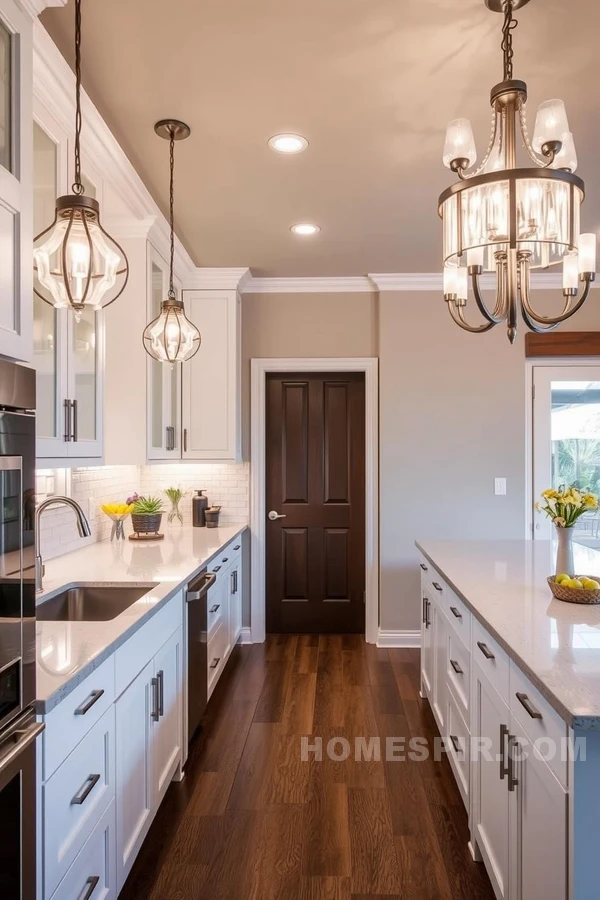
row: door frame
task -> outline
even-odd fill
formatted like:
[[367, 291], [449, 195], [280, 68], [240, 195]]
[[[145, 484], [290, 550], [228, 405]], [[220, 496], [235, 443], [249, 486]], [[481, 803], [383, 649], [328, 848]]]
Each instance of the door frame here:
[[253, 643], [263, 643], [266, 636], [266, 373], [362, 372], [365, 376], [365, 640], [369, 643], [377, 643], [379, 623], [379, 422], [378, 399], [378, 358], [251, 358], [251, 395], [250, 399], [251, 445], [250, 488], [251, 566], [251, 639]]

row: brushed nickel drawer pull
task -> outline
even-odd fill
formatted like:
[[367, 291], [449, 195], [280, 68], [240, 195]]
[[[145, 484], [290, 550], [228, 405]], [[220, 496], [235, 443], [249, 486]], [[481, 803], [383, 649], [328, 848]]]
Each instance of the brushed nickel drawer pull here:
[[80, 706], [75, 709], [74, 714], [77, 715], [85, 715], [104, 694], [104, 689], [99, 689], [91, 692], [89, 699], [83, 702]]
[[516, 692], [516, 696], [519, 701], [528, 713], [531, 718], [536, 719], [541, 719], [544, 717], [542, 715], [533, 705], [527, 694], [520, 692]]
[[160, 719], [164, 714], [164, 670], [159, 670], [157, 674], [158, 686], [158, 715]]
[[455, 753], [458, 754], [462, 753], [462, 749], [460, 745], [460, 743], [457, 737], [453, 735], [450, 735], [450, 740], [453, 746]]
[[428, 567], [423, 563], [420, 563], [420, 568], [424, 571], [428, 571]]
[[233, 550], [236, 551], [240, 549], [241, 545], [237, 545], [233, 547]]
[[85, 883], [87, 889], [85, 893], [82, 898], [82, 900], [90, 900], [92, 895], [100, 881], [100, 876], [90, 876]]
[[462, 614], [457, 608], [452, 606], [450, 609], [455, 618], [462, 619]]
[[443, 592], [443, 588], [436, 582], [432, 582], [434, 588], [439, 592]]
[[509, 729], [504, 724], [500, 724], [500, 779], [504, 780], [508, 773], [508, 768], [506, 764], [506, 758], [505, 754], [506, 746], [506, 740], [509, 736]]
[[220, 658], [215, 658], [210, 665], [210, 668], [214, 669], [217, 668], [218, 665], [220, 661]]
[[100, 774], [94, 774], [89, 776], [82, 788], [71, 800], [71, 805], [82, 805], [100, 780], [101, 776]]
[[210, 609], [209, 611], [212, 615], [212, 613], [216, 613], [220, 607], [220, 604], [214, 604]]
[[508, 743], [507, 747], [508, 761], [508, 788], [509, 792], [514, 792], [519, 783], [518, 779], [515, 776], [515, 761], [511, 749], [512, 747], [519, 748], [518, 742], [515, 736], [508, 735]]
[[151, 717], [154, 722], [159, 721], [159, 717], [158, 682], [158, 678], [153, 677], [151, 680], [152, 700], [152, 704]]
[[464, 674], [464, 673], [461, 667], [457, 661], [455, 660], [450, 659], [450, 664], [455, 672], [455, 673], [460, 675]]
[[426, 624], [427, 619], [426, 608], [427, 602], [427, 598], [423, 596], [422, 609], [422, 622]]
[[478, 641], [477, 644], [478, 647], [484, 656], [488, 660], [494, 660], [495, 656], [493, 653], [484, 642]]

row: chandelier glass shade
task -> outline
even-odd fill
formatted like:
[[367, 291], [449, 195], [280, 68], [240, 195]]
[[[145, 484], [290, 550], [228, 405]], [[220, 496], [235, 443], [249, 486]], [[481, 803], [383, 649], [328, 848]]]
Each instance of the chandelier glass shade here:
[[[512, 77], [512, 35], [515, 25], [512, 0], [486, 0], [487, 5], [504, 13], [503, 42], [505, 79], [491, 91], [492, 118], [491, 133], [486, 154], [478, 167], [474, 168], [477, 156], [473, 132], [467, 119], [457, 119], [448, 126], [442, 161], [460, 178], [440, 196], [439, 211], [443, 224], [444, 296], [453, 320], [468, 332], [484, 332], [504, 321], [511, 343], [515, 340], [519, 314], [529, 329], [538, 332], [551, 330], [577, 312], [586, 299], [595, 276], [596, 235], [580, 235], [580, 211], [584, 196], [584, 183], [575, 173], [577, 158], [564, 104], [559, 100], [550, 100], [539, 106], [532, 140], [528, 134], [526, 116], [527, 86]], [[533, 307], [530, 288], [532, 271], [561, 264], [563, 273], [563, 307], [558, 315], [543, 315]], [[480, 276], [486, 272], [495, 273], [495, 299], [490, 309], [483, 296]], [[484, 321], [480, 324], [468, 324], [466, 311], [471, 294]], [[517, 144], [522, 144], [527, 167], [517, 166]]]
[[156, 134], [170, 141], [170, 248], [169, 287], [167, 297], [162, 301], [159, 315], [146, 326], [142, 339], [145, 350], [153, 359], [171, 365], [191, 359], [199, 350], [201, 343], [201, 336], [199, 331], [186, 315], [183, 301], [177, 297], [174, 287], [174, 145], [176, 140], [186, 139], [190, 133], [189, 127], [184, 123], [177, 120], [161, 120], [155, 124]]
[[72, 309], [79, 320], [84, 307], [100, 310], [116, 300], [126, 287], [129, 271], [127, 258], [121, 247], [103, 228], [100, 221], [100, 208], [96, 199], [85, 196], [81, 176], [80, 139], [81, 125], [81, 0], [75, 0], [76, 97], [75, 158], [75, 180], [71, 193], [57, 198], [54, 222], [35, 238], [33, 251], [34, 261], [34, 291], [42, 299], [57, 308]]

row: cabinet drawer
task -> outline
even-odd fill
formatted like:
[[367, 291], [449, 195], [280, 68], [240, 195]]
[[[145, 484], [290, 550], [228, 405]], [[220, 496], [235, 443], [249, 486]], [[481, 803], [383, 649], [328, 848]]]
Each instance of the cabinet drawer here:
[[227, 605], [225, 601], [226, 595], [224, 591], [218, 587], [210, 590], [207, 596], [207, 631], [209, 643], [211, 639], [213, 631], [218, 625], [227, 615]]
[[510, 706], [511, 712], [519, 722], [527, 738], [535, 745], [539, 741], [539, 750], [541, 755], [561, 783], [566, 787], [568, 780], [568, 764], [565, 748], [568, 731], [567, 724], [542, 696], [516, 664], [510, 661]]
[[509, 657], [499, 645], [489, 634], [477, 619], [473, 617], [472, 628], [472, 655], [477, 661], [482, 671], [506, 703], [509, 699]]
[[46, 781], [113, 703], [115, 695], [115, 658], [111, 656], [88, 676], [57, 706], [44, 717], [46, 726], [43, 736], [43, 776]]
[[115, 795], [115, 713], [113, 705], [73, 751], [45, 784], [43, 790], [44, 850], [44, 895], [49, 898], [89, 837]]
[[164, 644], [166, 639], [172, 635], [182, 623], [183, 600], [182, 593], [178, 592], [147, 622], [120, 647], [115, 651], [115, 691], [117, 698], [136, 677]]
[[450, 628], [447, 637], [447, 669], [446, 674], [447, 682], [454, 694], [464, 718], [469, 722], [470, 690], [470, 654], [460, 638], [459, 639]]
[[228, 627], [227, 622], [220, 622], [208, 643], [207, 657], [208, 677], [208, 696], [210, 696], [225, 665], [229, 642]]
[[448, 690], [447, 695], [446, 724], [446, 730], [447, 737], [446, 742], [448, 755], [465, 807], [469, 810], [470, 780], [470, 733], [452, 693]]
[[100, 820], [53, 895], [51, 900], [104, 900], [116, 900], [115, 833], [115, 802], [113, 801]]
[[451, 625], [463, 641], [466, 647], [470, 648], [472, 614], [463, 602], [456, 595], [452, 590], [446, 589], [445, 593], [446, 613]]

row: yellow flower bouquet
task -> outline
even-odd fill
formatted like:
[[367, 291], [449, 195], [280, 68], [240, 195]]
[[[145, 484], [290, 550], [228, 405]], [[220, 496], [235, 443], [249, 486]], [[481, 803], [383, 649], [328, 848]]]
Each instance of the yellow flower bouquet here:
[[562, 484], [558, 490], [548, 489], [542, 492], [542, 501], [536, 504], [536, 509], [546, 514], [558, 528], [568, 528], [573, 527], [575, 523], [582, 515], [591, 510], [597, 510], [599, 501], [596, 494], [579, 490], [574, 486], [566, 487]]
[[110, 503], [101, 505], [102, 510], [113, 522], [111, 533], [111, 540], [124, 540], [125, 538], [123, 521], [130, 515], [134, 508], [135, 504], [121, 503]]

